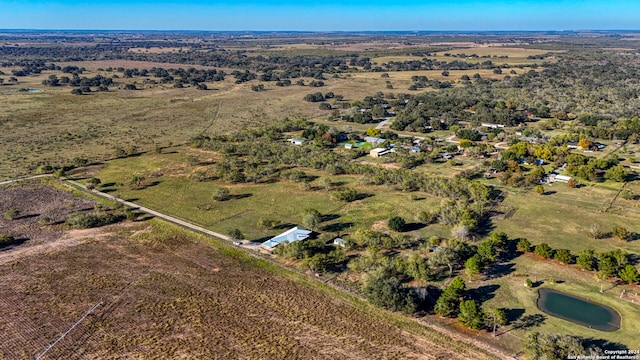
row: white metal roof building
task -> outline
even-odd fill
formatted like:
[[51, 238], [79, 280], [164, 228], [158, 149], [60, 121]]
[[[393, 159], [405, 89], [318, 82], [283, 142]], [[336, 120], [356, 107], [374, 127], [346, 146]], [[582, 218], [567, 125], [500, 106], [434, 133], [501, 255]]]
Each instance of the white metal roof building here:
[[563, 182], [567, 182], [572, 179], [570, 176], [560, 175], [556, 175], [551, 178], [555, 181]]
[[262, 246], [268, 249], [273, 249], [278, 245], [284, 242], [292, 243], [298, 241], [307, 239], [311, 235], [312, 231], [296, 226], [295, 227], [284, 232], [278, 235], [263, 243]]
[[375, 158], [386, 155], [387, 154], [391, 152], [391, 150], [386, 148], [376, 148], [371, 150], [370, 151], [370, 156]]

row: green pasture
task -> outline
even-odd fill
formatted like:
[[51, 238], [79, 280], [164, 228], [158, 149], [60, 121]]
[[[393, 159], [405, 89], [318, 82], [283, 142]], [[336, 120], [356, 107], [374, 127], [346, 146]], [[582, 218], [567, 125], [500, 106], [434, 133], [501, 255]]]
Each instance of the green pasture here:
[[[255, 184], [251, 183], [231, 184], [219, 180], [199, 182], [189, 177], [195, 170], [206, 170], [206, 166], [185, 164], [188, 156], [200, 155], [201, 161], [210, 161], [206, 154], [183, 148], [174, 148], [177, 150], [163, 154], [149, 154], [110, 161], [100, 168], [89, 169], [86, 176], [96, 176], [106, 185], [102, 189], [145, 206], [188, 220], [213, 230], [226, 233], [237, 227], [250, 239], [258, 239], [274, 235], [285, 230], [258, 228], [257, 223], [261, 218], [278, 220], [284, 225], [301, 225], [303, 210], [312, 208], [326, 216], [318, 229], [332, 234], [337, 231], [349, 233], [358, 229], [378, 226], [380, 230], [386, 230], [386, 220], [395, 215], [403, 216], [409, 224], [417, 222], [418, 213], [438, 204], [440, 200], [421, 193], [410, 194], [391, 190], [384, 186], [364, 186], [359, 184], [355, 176], [331, 176], [335, 187], [346, 186], [355, 188], [364, 198], [350, 203], [333, 200], [330, 192], [323, 188], [318, 178], [329, 174], [307, 169], [300, 169], [317, 179], [311, 181], [311, 190], [305, 190], [297, 183], [286, 180]], [[408, 234], [417, 236], [448, 235], [448, 230], [437, 225], [424, 228], [418, 228]], [[149, 186], [139, 190], [133, 190], [126, 184], [133, 175], [146, 176]], [[221, 187], [229, 188], [233, 199], [220, 202], [213, 199], [214, 190]], [[153, 178], [154, 173], [163, 175]]]
[[[485, 306], [507, 309], [507, 313], [520, 318], [532, 315], [541, 315], [545, 318], [542, 323], [530, 327], [518, 328], [518, 322], [513, 323], [498, 331], [499, 336], [497, 340], [504, 346], [517, 350], [523, 339], [532, 331], [547, 333], [570, 334], [590, 339], [606, 339], [613, 342], [623, 344], [631, 348], [637, 345], [637, 335], [640, 331], [640, 304], [619, 297], [622, 290], [637, 292], [637, 287], [622, 285], [616, 286], [613, 282], [595, 280], [592, 272], [581, 271], [577, 267], [564, 265], [548, 260], [542, 260], [531, 255], [522, 255], [514, 260], [513, 272], [497, 278], [488, 280], [469, 280], [467, 284], [469, 288], [479, 289], [487, 291]], [[528, 278], [538, 286], [547, 287], [581, 297], [594, 302], [610, 306], [621, 315], [621, 329], [613, 332], [603, 332], [589, 328], [545, 314], [537, 308], [538, 287], [531, 289], [525, 287], [524, 282]]]

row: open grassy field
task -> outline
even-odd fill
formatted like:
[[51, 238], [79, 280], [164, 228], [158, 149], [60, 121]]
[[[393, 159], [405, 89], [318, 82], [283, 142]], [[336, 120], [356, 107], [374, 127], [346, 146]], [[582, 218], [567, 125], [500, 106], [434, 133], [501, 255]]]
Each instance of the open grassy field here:
[[[98, 229], [68, 231], [52, 243], [58, 246], [25, 253], [0, 265], [0, 284], [4, 291], [0, 303], [0, 358], [34, 358], [93, 306], [98, 307], [42, 358], [169, 358], [248, 359], [283, 358], [357, 359], [383, 358], [388, 359], [488, 359], [493, 357], [462, 342], [444, 336], [405, 317], [378, 309], [357, 298], [336, 290], [317, 281], [247, 255], [239, 250], [156, 220], [120, 224]], [[0, 253], [2, 260], [20, 249], [15, 248]]]
[[[501, 265], [503, 276], [486, 280], [468, 280], [468, 286], [484, 296], [487, 305], [507, 309], [507, 317], [520, 319], [498, 332], [498, 341], [505, 346], [509, 347], [525, 338], [530, 331], [537, 331], [551, 333], [570, 334], [590, 339], [597, 344], [599, 339], [606, 339], [615, 344], [622, 344], [632, 349], [638, 346], [637, 335], [640, 331], [640, 305], [637, 298], [633, 304], [629, 295], [621, 300], [620, 295], [624, 288], [632, 295], [638, 292], [638, 286], [617, 285], [611, 282], [594, 280], [593, 272], [581, 271], [574, 266], [561, 265], [555, 261], [543, 260], [536, 256], [528, 254], [519, 256], [509, 264]], [[594, 302], [610, 306], [622, 316], [621, 330], [606, 333], [579, 325], [545, 314], [536, 307], [537, 288], [529, 289], [524, 286], [524, 282], [527, 277], [540, 286], [547, 287], [581, 297]], [[532, 321], [528, 324], [522, 320], [530, 316]], [[604, 348], [614, 348], [611, 344]]]
[[[546, 186], [547, 195], [540, 196], [532, 191], [524, 194], [509, 194], [504, 203], [515, 208], [515, 213], [507, 219], [493, 221], [497, 230], [506, 232], [512, 237], [521, 237], [529, 239], [534, 245], [545, 242], [554, 248], [563, 248], [568, 249], [575, 253], [590, 248], [599, 251], [618, 249], [640, 253], [640, 240], [625, 242], [614, 238], [600, 239], [593, 239], [590, 234], [591, 224], [598, 224], [603, 231], [608, 232], [615, 226], [622, 226], [635, 233], [640, 232], [640, 212], [632, 208], [625, 211], [617, 208], [604, 212], [615, 196], [617, 192], [596, 186], [589, 186], [573, 189], [561, 183], [557, 183], [552, 186]], [[631, 205], [637, 207], [637, 201], [633, 201]]]
[[[362, 186], [354, 176], [336, 176], [331, 178], [337, 185], [346, 185], [369, 197], [350, 203], [344, 203], [331, 199], [330, 193], [322, 188], [318, 181], [311, 182], [312, 190], [303, 190], [298, 184], [287, 181], [257, 184], [230, 184], [218, 180], [198, 182], [189, 177], [194, 171], [206, 169], [217, 160], [216, 154], [177, 146], [174, 151], [163, 154], [150, 154], [111, 161], [104, 166], [89, 169], [87, 176], [98, 176], [105, 184], [121, 183], [125, 185], [105, 188], [123, 197], [195, 222], [212, 230], [226, 233], [235, 228], [241, 229], [249, 238], [259, 239], [274, 235], [274, 230], [269, 231], [256, 227], [257, 220], [261, 218], [276, 219], [285, 224], [295, 224], [301, 221], [303, 209], [314, 208], [329, 217], [322, 227], [349, 232], [379, 224], [394, 215], [402, 216], [409, 222], [417, 221], [416, 214], [439, 204], [440, 200], [424, 194], [409, 194], [390, 190], [383, 186]], [[591, 225], [595, 223], [606, 233], [616, 226], [623, 226], [633, 233], [640, 233], [640, 210], [636, 200], [626, 200], [616, 196], [620, 183], [606, 183], [571, 188], [561, 183], [546, 186], [546, 195], [540, 196], [531, 191], [517, 192], [504, 188], [506, 198], [502, 204], [515, 210], [507, 219], [492, 218], [493, 230], [506, 232], [511, 238], [523, 237], [535, 244], [545, 242], [554, 248], [567, 248], [575, 254], [589, 248], [599, 251], [618, 249], [640, 253], [640, 242], [636, 240], [627, 242], [615, 238], [593, 239], [590, 233]], [[474, 167], [476, 163], [462, 159], [460, 167], [446, 163], [425, 164], [416, 170], [444, 177]], [[153, 185], [140, 190], [131, 190], [126, 185], [131, 174], [139, 174], [147, 177], [155, 173], [164, 174]], [[419, 227], [409, 234], [427, 238], [434, 235], [449, 236], [447, 228], [432, 225], [427, 227]], [[215, 202], [211, 195], [219, 187], [228, 187], [236, 198], [225, 202]], [[325, 173], [302, 168], [309, 175], [319, 177], [330, 176]], [[189, 157], [198, 159], [202, 165], [187, 165]], [[362, 161], [382, 160], [366, 158]], [[496, 179], [486, 182], [498, 184]], [[629, 189], [635, 189], [632, 182]]]
[[[510, 74], [506, 71], [503, 71], [503, 74], [494, 74], [492, 69], [471, 69], [469, 70], [448, 70], [449, 74], [448, 76], [442, 75], [442, 70], [407, 71], [392, 71], [388, 72], [389, 76], [388, 78], [382, 78], [383, 82], [387, 80], [391, 81], [395, 88], [402, 84], [405, 90], [411, 85], [411, 78], [414, 76], [425, 76], [431, 80], [447, 81], [456, 83], [460, 81], [460, 77], [464, 75], [471, 77], [475, 74], [480, 74], [482, 78], [501, 79]], [[353, 74], [354, 79], [371, 79], [380, 78], [380, 72], [364, 72]], [[528, 71], [528, 69], [514, 69], [519, 74]], [[425, 91], [421, 89], [420, 92]]]
[[[550, 62], [555, 59], [538, 60], [540, 59], [527, 59], [528, 56], [533, 56], [546, 54], [552, 52], [563, 52], [561, 51], [552, 51], [526, 48], [506, 47], [497, 47], [485, 47], [463, 48], [437, 52], [433, 58], [442, 61], [450, 61], [460, 58], [448, 56], [444, 56], [445, 53], [454, 54], [466, 54], [467, 56], [475, 54], [481, 57], [481, 58], [471, 58], [461, 59], [467, 62], [474, 63], [478, 63], [489, 60], [496, 64], [520, 65], [525, 64], [538, 64], [545, 61]], [[483, 56], [488, 56], [491, 58], [482, 58]], [[507, 56], [507, 58], [500, 58], [500, 56]]]
[[[43, 70], [42, 74], [19, 78], [18, 85], [0, 85], [0, 103], [3, 107], [0, 117], [0, 124], [3, 128], [0, 137], [0, 180], [30, 173], [40, 164], [67, 164], [77, 157], [98, 160], [113, 158], [116, 148], [128, 149], [135, 146], [140, 150], [149, 150], [157, 146], [181, 143], [200, 133], [224, 133], [248, 127], [254, 127], [276, 122], [285, 117], [314, 117], [328, 113], [318, 109], [318, 105], [301, 101], [305, 94], [320, 91], [344, 95], [346, 101], [354, 101], [378, 91], [387, 91], [384, 80], [358, 79], [328, 79], [325, 87], [316, 88], [296, 86], [280, 87], [265, 82], [266, 91], [256, 92], [251, 90], [251, 84], [236, 84], [231, 76], [222, 82], [206, 84], [210, 90], [203, 91], [190, 87], [178, 89], [168, 85], [154, 85], [142, 84], [144, 78], [116, 79], [120, 85], [136, 82], [141, 90], [128, 90], [113, 88], [108, 92], [93, 92], [80, 96], [72, 95], [70, 87], [48, 88], [41, 83], [51, 75], [62, 76], [61, 72]], [[159, 64], [135, 62], [137, 68], [150, 68]], [[99, 73], [95, 70], [90, 70], [82, 74], [89, 78]], [[39, 93], [18, 92], [19, 89], [37, 89]], [[100, 61], [100, 67], [107, 67], [110, 62]], [[115, 60], [111, 66], [119, 66]]]
[[[303, 190], [298, 184], [289, 181], [255, 184], [248, 183], [230, 184], [219, 180], [198, 182], [189, 177], [193, 171], [207, 169], [198, 165], [190, 166], [186, 164], [188, 156], [198, 156], [202, 163], [212, 163], [216, 158], [211, 153], [180, 147], [166, 154], [151, 154], [110, 161], [106, 165], [89, 169], [83, 176], [98, 176], [104, 184], [126, 183], [130, 174], [148, 175], [161, 172], [161, 177], [153, 179], [157, 184], [138, 190], [132, 190], [125, 186], [106, 186], [106, 190], [154, 209], [161, 209], [168, 213], [194, 222], [215, 231], [226, 233], [235, 228], [240, 229], [250, 239], [261, 239], [270, 237], [282, 231], [261, 229], [256, 225], [259, 218], [274, 219], [292, 226], [301, 222], [303, 209], [314, 208], [326, 217], [321, 226], [330, 235], [335, 235], [335, 231], [349, 232], [383, 223], [393, 215], [403, 216], [409, 222], [415, 222], [418, 213], [438, 204], [440, 200], [421, 193], [411, 194], [390, 190], [383, 186], [365, 186], [358, 184], [356, 176], [335, 176], [330, 179], [338, 186], [350, 186], [367, 197], [351, 203], [340, 202], [331, 198], [330, 192], [321, 188], [319, 180], [311, 181], [311, 190]], [[443, 227], [431, 226], [426, 228], [418, 227], [408, 234], [426, 237], [433, 235], [443, 236]], [[227, 187], [235, 198], [228, 201], [216, 202], [213, 198], [214, 190], [221, 187]], [[320, 178], [329, 174], [307, 169], [301, 169], [311, 176]]]

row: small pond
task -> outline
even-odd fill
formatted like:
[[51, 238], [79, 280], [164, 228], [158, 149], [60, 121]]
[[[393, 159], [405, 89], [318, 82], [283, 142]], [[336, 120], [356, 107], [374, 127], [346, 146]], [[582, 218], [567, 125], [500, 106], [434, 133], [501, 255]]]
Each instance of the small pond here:
[[537, 291], [539, 295], [537, 305], [540, 310], [547, 314], [591, 328], [603, 331], [615, 331], [619, 329], [621, 320], [620, 315], [610, 307], [593, 303], [586, 299], [545, 288], [542, 288]]

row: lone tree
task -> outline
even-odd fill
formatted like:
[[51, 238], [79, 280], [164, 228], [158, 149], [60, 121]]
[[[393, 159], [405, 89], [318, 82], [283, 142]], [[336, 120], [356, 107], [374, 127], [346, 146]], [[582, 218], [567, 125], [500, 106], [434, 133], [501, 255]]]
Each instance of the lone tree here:
[[632, 284], [637, 282], [640, 280], [640, 276], [636, 268], [632, 265], [626, 265], [619, 273], [619, 277], [624, 281], [628, 283], [628, 284]]
[[614, 226], [612, 230], [613, 235], [620, 239], [624, 241], [628, 241], [630, 237], [630, 232], [624, 227], [622, 227]]
[[321, 215], [317, 210], [313, 209], [308, 209], [303, 212], [302, 222], [303, 226], [304, 226], [313, 230], [317, 229], [321, 221]]
[[403, 312], [409, 314], [414, 312], [416, 308], [415, 302], [411, 292], [406, 288], [394, 277], [383, 276], [384, 274], [372, 276], [367, 282], [364, 288], [364, 294], [371, 303], [391, 310]]
[[0, 234], [0, 248], [11, 245], [15, 242], [15, 238], [13, 236], [6, 234]]
[[554, 255], [554, 260], [558, 261], [564, 264], [571, 264], [574, 262], [574, 258], [569, 251], [570, 250], [564, 249], [557, 249]]
[[543, 334], [536, 332], [531, 334], [527, 337], [527, 341], [524, 348], [525, 358], [534, 360], [543, 359], [567, 359], [570, 355], [579, 354], [588, 354], [592, 350], [596, 351], [600, 350], [595, 348], [589, 349], [584, 346], [582, 339], [573, 336], [552, 334]]
[[474, 300], [467, 300], [460, 303], [460, 311], [458, 319], [462, 324], [472, 329], [479, 330], [484, 323], [484, 314], [482, 310], [476, 303]]
[[520, 239], [517, 244], [516, 247], [517, 250], [525, 253], [531, 251], [531, 244], [528, 240], [523, 238], [524, 239]]
[[496, 337], [496, 330], [498, 325], [503, 325], [507, 323], [507, 319], [504, 310], [493, 307], [488, 307], [484, 310], [486, 325], [493, 328], [493, 336]]
[[590, 249], [582, 251], [579, 255], [576, 260], [577, 265], [581, 268], [585, 270], [595, 270], [597, 265], [597, 259], [595, 255], [594, 250]]
[[554, 253], [553, 249], [546, 243], [541, 243], [535, 247], [534, 253], [546, 259], [548, 259], [552, 257]]
[[403, 231], [406, 224], [405, 220], [401, 217], [397, 216], [394, 216], [388, 220], [388, 225], [391, 230], [401, 232]]
[[217, 188], [213, 195], [214, 200], [219, 201], [226, 201], [230, 199], [231, 198], [230, 191], [229, 189], [225, 188]]
[[245, 237], [243, 233], [238, 229], [237, 228], [232, 230], [231, 230], [229, 234], [230, 238], [234, 241], [242, 240], [246, 238]]
[[447, 317], [455, 315], [459, 310], [459, 303], [466, 293], [466, 283], [459, 277], [455, 277], [448, 286], [444, 288], [442, 293], [436, 302], [434, 310], [439, 316]]
[[545, 194], [545, 190], [543, 185], [537, 185], [535, 188], [536, 193], [539, 195], [543, 195]]
[[617, 165], [612, 167], [606, 171], [604, 176], [606, 179], [618, 182], [623, 182], [627, 179], [628, 174], [627, 170], [621, 165]]
[[19, 217], [20, 213], [21, 212], [15, 209], [9, 209], [4, 212], [4, 218], [9, 221], [15, 220]]
[[483, 260], [481, 255], [477, 254], [474, 255], [465, 262], [465, 272], [466, 272], [468, 276], [472, 277], [477, 275], [481, 273], [483, 269]]

